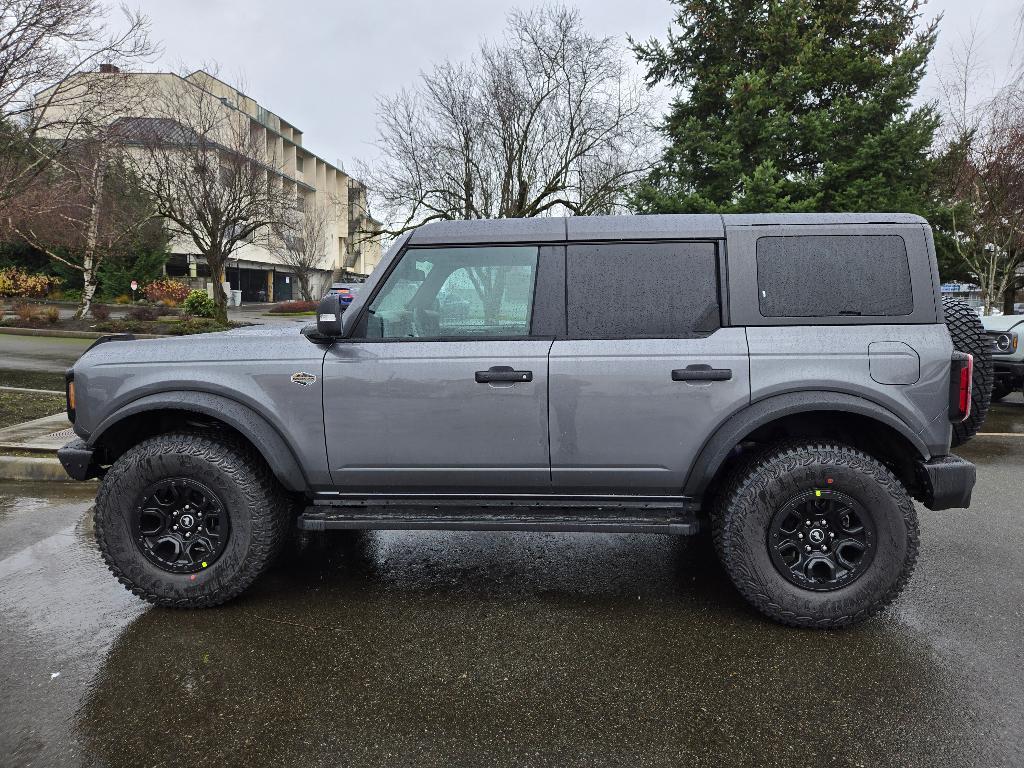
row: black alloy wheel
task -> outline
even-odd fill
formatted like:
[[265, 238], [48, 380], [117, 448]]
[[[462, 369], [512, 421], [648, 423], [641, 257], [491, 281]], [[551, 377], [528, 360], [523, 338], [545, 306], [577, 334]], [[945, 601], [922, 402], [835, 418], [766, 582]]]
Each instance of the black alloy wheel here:
[[210, 567], [224, 551], [230, 532], [229, 518], [223, 503], [209, 487], [194, 480], [179, 477], [165, 479], [151, 485], [143, 492], [142, 499], [131, 518], [133, 539], [146, 560], [162, 570], [173, 573], [195, 573]]
[[767, 544], [772, 561], [779, 573], [790, 582], [802, 588], [815, 591], [829, 591], [844, 587], [854, 582], [870, 568], [876, 547], [876, 528], [870, 512], [853, 498], [833, 489], [812, 489], [799, 494], [780, 507], [773, 517], [768, 528]]

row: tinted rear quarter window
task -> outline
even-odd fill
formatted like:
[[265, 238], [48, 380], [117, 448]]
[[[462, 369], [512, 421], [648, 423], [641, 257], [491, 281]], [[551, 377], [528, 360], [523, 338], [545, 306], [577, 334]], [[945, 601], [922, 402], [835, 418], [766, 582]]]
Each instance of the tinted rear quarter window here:
[[633, 338], [652, 337], [683, 338], [709, 334], [720, 326], [720, 317], [716, 249], [712, 243], [614, 243], [616, 244], [570, 245], [567, 250], [567, 315], [569, 336], [577, 338]]
[[845, 315], [878, 316], [903, 316], [913, 313], [913, 300], [909, 262], [903, 238], [897, 235], [803, 235], [762, 237], [757, 240], [756, 253], [760, 314], [765, 317], [832, 317]]

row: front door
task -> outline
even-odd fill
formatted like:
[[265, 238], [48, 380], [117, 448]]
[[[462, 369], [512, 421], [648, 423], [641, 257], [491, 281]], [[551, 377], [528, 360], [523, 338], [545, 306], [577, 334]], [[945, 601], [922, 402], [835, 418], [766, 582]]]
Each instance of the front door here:
[[540, 491], [550, 489], [548, 442], [547, 359], [552, 340], [530, 336], [538, 253], [537, 246], [409, 248], [369, 302], [351, 338], [333, 345], [324, 362], [324, 413], [329, 462], [335, 485], [342, 491], [434, 493]]
[[598, 493], [680, 494], [693, 459], [717, 426], [750, 401], [747, 339], [743, 328], [721, 328], [716, 245], [704, 242], [570, 245], [567, 250], [567, 338], [555, 341], [549, 358], [552, 483], [557, 492]]

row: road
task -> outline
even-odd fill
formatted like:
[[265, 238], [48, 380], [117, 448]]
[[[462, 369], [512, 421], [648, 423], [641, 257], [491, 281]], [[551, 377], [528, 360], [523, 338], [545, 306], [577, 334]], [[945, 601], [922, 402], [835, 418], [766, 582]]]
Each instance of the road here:
[[[921, 512], [922, 548], [917, 571], [902, 599], [882, 615], [852, 630], [827, 632], [789, 630], [766, 622], [743, 604], [716, 564], [705, 540], [650, 536], [383, 532], [318, 538], [296, 547], [242, 598], [220, 609], [192, 612], [153, 609], [137, 601], [108, 575], [91, 541], [91, 487], [0, 484], [0, 762], [5, 766], [339, 765], [354, 766], [679, 766], [683, 765], [1020, 766], [1024, 749], [1020, 712], [1024, 711], [1024, 531], [1021, 526], [1024, 437], [981, 437], [961, 452], [979, 463], [979, 482], [970, 511]], [[992, 432], [1024, 431], [1024, 402], [1017, 394], [996, 409]]]
[[62, 373], [71, 366], [93, 341], [92, 339], [65, 338], [4, 334], [0, 334], [0, 370]]

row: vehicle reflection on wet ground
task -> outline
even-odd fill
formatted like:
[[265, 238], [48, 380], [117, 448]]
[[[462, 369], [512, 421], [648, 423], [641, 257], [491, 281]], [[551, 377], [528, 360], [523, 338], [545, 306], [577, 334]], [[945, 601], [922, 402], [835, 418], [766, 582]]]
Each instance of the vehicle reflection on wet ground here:
[[[707, 540], [651, 536], [388, 532], [318, 536], [299, 543], [242, 598], [220, 609], [192, 612], [153, 609], [133, 598], [110, 577], [92, 546], [89, 486], [0, 485], [0, 762], [4, 765], [390, 765], [744, 765], [983, 766], [1019, 764], [1024, 687], [1021, 664], [1024, 653], [1024, 533], [1020, 527], [1024, 437], [981, 437], [961, 451], [979, 464], [979, 483], [971, 511], [922, 512], [922, 552], [912, 584], [894, 608], [850, 631], [816, 632], [785, 629], [762, 619], [739, 598], [714, 560]], [[1024, 404], [1017, 395], [1000, 405], [984, 431], [1024, 434]]]

